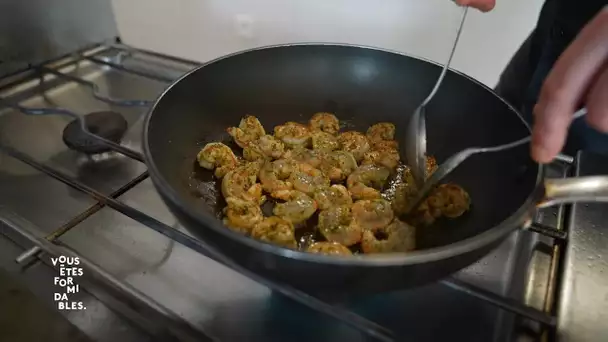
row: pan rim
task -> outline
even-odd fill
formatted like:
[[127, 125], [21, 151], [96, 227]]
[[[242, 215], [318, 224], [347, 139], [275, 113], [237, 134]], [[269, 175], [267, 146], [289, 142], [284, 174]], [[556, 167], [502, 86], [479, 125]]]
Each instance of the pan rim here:
[[[357, 48], [393, 54], [416, 59], [439, 66], [443, 65], [431, 60], [393, 50], [370, 46], [354, 44], [305, 42], [269, 45], [239, 51], [219, 57], [204, 63], [181, 76], [165, 89], [157, 98], [146, 114], [143, 129], [143, 149], [145, 161], [152, 180], [160, 194], [170, 201], [192, 220], [205, 227], [256, 250], [270, 253], [283, 257], [291, 258], [313, 263], [332, 264], [338, 266], [372, 267], [412, 265], [442, 260], [476, 250], [489, 245], [504, 237], [509, 233], [520, 228], [529, 221], [537, 203], [540, 195], [538, 190], [544, 176], [544, 165], [537, 164], [537, 175], [535, 185], [527, 198], [517, 210], [503, 221], [481, 233], [447, 245], [404, 253], [381, 254], [348, 256], [344, 257], [323, 255], [288, 249], [254, 239], [227, 228], [213, 215], [205, 213], [184, 201], [180, 201], [180, 196], [163, 176], [155, 163], [149, 147], [149, 126], [154, 113], [158, 105], [166, 95], [175, 85], [204, 67], [231, 57], [257, 51], [280, 48], [303, 46], [325, 46]], [[489, 87], [475, 79], [450, 67], [449, 71], [467, 79], [488, 91], [507, 106], [521, 121], [530, 133], [532, 129], [516, 109], [499, 96]]]

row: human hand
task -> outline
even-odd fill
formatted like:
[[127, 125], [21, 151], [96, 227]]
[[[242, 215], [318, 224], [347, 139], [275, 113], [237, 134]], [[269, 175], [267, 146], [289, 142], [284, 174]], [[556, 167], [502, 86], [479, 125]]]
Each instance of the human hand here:
[[495, 0], [455, 0], [455, 1], [458, 5], [465, 6], [469, 6], [480, 10], [484, 12], [487, 12], [491, 10], [495, 7]]
[[540, 163], [548, 163], [560, 152], [564, 145], [573, 114], [579, 107], [584, 106], [588, 109], [586, 119], [589, 125], [602, 132], [608, 132], [608, 8], [606, 7], [584, 27], [575, 39], [559, 58], [546, 78], [542, 87], [538, 101], [534, 109], [535, 124], [533, 128], [531, 153], [533, 159]]

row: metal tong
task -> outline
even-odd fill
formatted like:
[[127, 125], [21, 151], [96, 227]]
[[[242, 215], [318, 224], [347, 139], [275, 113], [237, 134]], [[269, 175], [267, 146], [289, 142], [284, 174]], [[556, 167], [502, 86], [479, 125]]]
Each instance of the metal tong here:
[[447, 62], [443, 67], [434, 87], [426, 98], [416, 109], [408, 122], [406, 131], [400, 146], [404, 146], [406, 160], [410, 167], [415, 181], [418, 188], [422, 188], [425, 180], [426, 158], [426, 133], [425, 110], [425, 106], [430, 102], [437, 92], [446, 74], [455, 52], [466, 17], [468, 11], [468, 7], [464, 7], [459, 27]]

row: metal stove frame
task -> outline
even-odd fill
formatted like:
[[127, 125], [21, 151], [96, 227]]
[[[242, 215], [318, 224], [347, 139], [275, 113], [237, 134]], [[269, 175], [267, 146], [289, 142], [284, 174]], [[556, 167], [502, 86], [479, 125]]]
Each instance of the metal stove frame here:
[[[337, 306], [330, 304], [290, 286], [270, 281], [240, 266], [205, 242], [191, 237], [118, 200], [119, 196], [148, 178], [148, 172], [144, 172], [127, 184], [108, 195], [104, 194], [53, 168], [36, 161], [31, 157], [11, 147], [0, 144], [1, 151], [27, 164], [41, 172], [67, 185], [92, 197], [97, 203], [52, 232], [43, 239], [35, 236], [23, 227], [23, 223], [5, 216], [0, 219], [18, 234], [35, 245], [15, 259], [26, 268], [42, 258], [42, 253], [53, 256], [78, 256], [85, 270], [98, 284], [133, 305], [146, 307], [150, 309], [147, 313], [154, 320], [166, 328], [168, 335], [181, 340], [216, 340], [204, 332], [188, 323], [152, 299], [129, 285], [119, 281], [103, 269], [60, 242], [58, 238], [90, 216], [107, 206], [141, 223], [147, 227], [266, 286], [276, 292], [326, 315], [334, 318], [380, 341], [395, 341], [391, 331], [361, 316]], [[549, 283], [543, 311], [453, 278], [440, 281], [445, 285], [540, 324], [542, 328], [541, 340], [547, 340], [554, 334], [557, 322], [554, 305], [557, 291], [559, 262], [563, 244], [567, 239], [567, 231], [539, 224], [533, 224], [530, 230], [554, 239], [551, 255]], [[47, 65], [72, 57], [70, 61], [54, 65], [58, 69], [86, 60], [140, 76], [168, 83], [175, 81], [160, 75], [136, 70], [98, 58], [98, 54], [110, 48], [119, 50], [125, 53], [135, 52], [197, 67], [201, 63], [125, 46], [118, 41], [114, 44], [100, 44], [48, 62], [33, 66], [24, 72], [35, 72], [40, 74], [40, 82], [44, 82], [44, 74], [50, 74], [88, 87], [96, 99], [113, 105], [146, 107], [152, 105], [151, 101], [132, 99], [117, 99], [101, 94], [95, 83], [51, 69]], [[84, 132], [100, 140], [111, 150], [143, 163], [144, 159], [141, 153], [97, 136], [87, 131], [82, 116], [63, 108], [27, 108], [0, 97], [0, 106], [11, 107], [27, 115], [63, 115], [79, 120]], [[95, 52], [86, 54], [93, 48]]]

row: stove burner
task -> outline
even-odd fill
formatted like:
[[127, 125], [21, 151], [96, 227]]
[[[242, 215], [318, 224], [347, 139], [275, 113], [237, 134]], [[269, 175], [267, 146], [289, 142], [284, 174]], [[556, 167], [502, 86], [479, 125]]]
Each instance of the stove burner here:
[[[108, 111], [92, 112], [84, 116], [85, 123], [88, 131], [116, 143], [120, 143], [121, 139], [126, 131], [128, 126], [127, 122], [119, 113]], [[110, 151], [111, 149], [94, 137], [87, 134], [81, 130], [80, 123], [75, 119], [66, 126], [63, 132], [63, 141], [69, 148], [89, 155], [102, 153]]]

